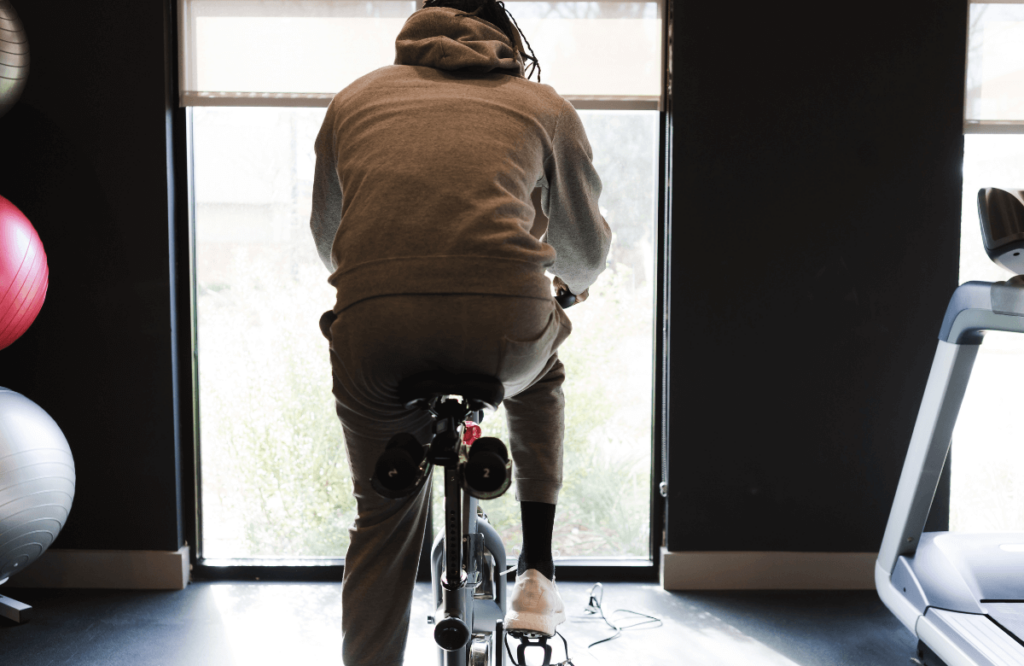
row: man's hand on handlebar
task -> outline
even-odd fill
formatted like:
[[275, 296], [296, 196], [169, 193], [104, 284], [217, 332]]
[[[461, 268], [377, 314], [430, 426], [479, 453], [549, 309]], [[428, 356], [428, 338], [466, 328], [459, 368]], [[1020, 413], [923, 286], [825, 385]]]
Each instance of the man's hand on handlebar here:
[[[581, 294], [573, 294], [563, 280], [556, 275], [553, 280], [553, 284], [556, 294], [556, 298], [563, 308], [571, 307], [571, 305], [585, 301], [589, 295], [589, 289], [584, 290]], [[568, 297], [573, 297], [571, 301]]]

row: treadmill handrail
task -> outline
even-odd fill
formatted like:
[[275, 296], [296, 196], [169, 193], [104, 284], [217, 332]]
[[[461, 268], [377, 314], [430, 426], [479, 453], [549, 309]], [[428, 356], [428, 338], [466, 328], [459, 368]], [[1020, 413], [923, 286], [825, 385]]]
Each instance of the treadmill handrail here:
[[980, 344], [986, 331], [1024, 332], [1024, 280], [1016, 277], [1009, 281], [992, 283], [977, 281], [966, 282], [958, 287], [951, 298], [944, 316], [939, 336], [940, 340], [956, 344]]
[[916, 550], [927, 519], [948, 453], [954, 427], [979, 348], [979, 344], [955, 344], [939, 340], [920, 407], [879, 552], [878, 563], [891, 576], [900, 555], [912, 555]]
[[986, 331], [1024, 332], [1024, 277], [1018, 276], [1006, 282], [993, 283], [974, 281], [963, 284], [952, 295], [943, 320], [936, 351], [878, 556], [878, 565], [891, 575], [900, 556], [914, 554], [920, 540], [949, 450], [952, 434], [980, 345]]

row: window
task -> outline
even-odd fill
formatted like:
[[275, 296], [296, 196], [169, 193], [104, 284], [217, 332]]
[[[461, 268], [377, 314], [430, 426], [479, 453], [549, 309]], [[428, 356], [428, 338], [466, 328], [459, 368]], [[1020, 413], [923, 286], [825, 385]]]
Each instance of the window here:
[[989, 134], [1001, 131], [1016, 133], [1024, 132], [1024, 41], [1024, 3], [1014, 0], [997, 2], [971, 2], [970, 7], [965, 115], [966, 131]]
[[[326, 345], [315, 323], [335, 299], [308, 230], [315, 137], [331, 97], [352, 80], [393, 60], [393, 40], [416, 3], [396, 0], [365, 2], [312, 0], [182, 0], [181, 103], [190, 108], [193, 165], [200, 495], [199, 557], [220, 563], [247, 559], [331, 561], [343, 558], [355, 509], [340, 426], [334, 413]], [[649, 558], [654, 348], [662, 12], [659, 2], [512, 2], [507, 3], [541, 60], [544, 78], [580, 109], [605, 187], [600, 203], [615, 233], [609, 268], [593, 288], [591, 300], [569, 312], [576, 328], [560, 352], [567, 369], [566, 480], [559, 506], [554, 546], [562, 557]], [[518, 509], [511, 494], [483, 504], [510, 550], [520, 543]], [[501, 414], [486, 419], [484, 434], [505, 437]]]
[[[982, 244], [976, 197], [980, 188], [1024, 189], [1024, 2], [971, 3], [966, 94], [963, 207], [961, 241], [960, 281], [978, 280], [997, 281], [1009, 279], [1009, 273], [989, 260]], [[1019, 377], [1024, 373], [1024, 336], [990, 332], [981, 346], [954, 435], [950, 524], [953, 531], [984, 532], [1024, 531], [1024, 440], [1017, 417], [1020, 401]]]

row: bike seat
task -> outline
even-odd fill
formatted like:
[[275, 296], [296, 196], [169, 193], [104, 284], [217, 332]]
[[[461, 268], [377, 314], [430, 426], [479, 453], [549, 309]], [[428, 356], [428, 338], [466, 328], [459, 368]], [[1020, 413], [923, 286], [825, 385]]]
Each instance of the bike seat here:
[[504, 398], [504, 386], [496, 377], [480, 374], [455, 374], [440, 370], [419, 373], [401, 381], [398, 388], [399, 396], [403, 404], [408, 408], [423, 407], [434, 399], [444, 395], [458, 395], [464, 397], [472, 410], [490, 409], [495, 410]]

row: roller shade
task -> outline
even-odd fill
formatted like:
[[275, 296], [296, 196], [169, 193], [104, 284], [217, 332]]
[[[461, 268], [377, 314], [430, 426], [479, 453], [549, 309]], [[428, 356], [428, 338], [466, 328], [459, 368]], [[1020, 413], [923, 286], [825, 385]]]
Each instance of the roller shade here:
[[1004, 132], [1024, 133], [1024, 2], [971, 2], [965, 98], [965, 130], [969, 132]]
[[[367, 2], [344, 0], [179, 0], [180, 102], [183, 106], [206, 105], [326, 106], [334, 94], [364, 74], [394, 62], [394, 41], [404, 22], [422, 3], [403, 0], [375, 0]], [[542, 66], [542, 80], [581, 108], [658, 108], [661, 94], [662, 1], [590, 2], [534, 2], [507, 0], [506, 4], [533, 47]]]

